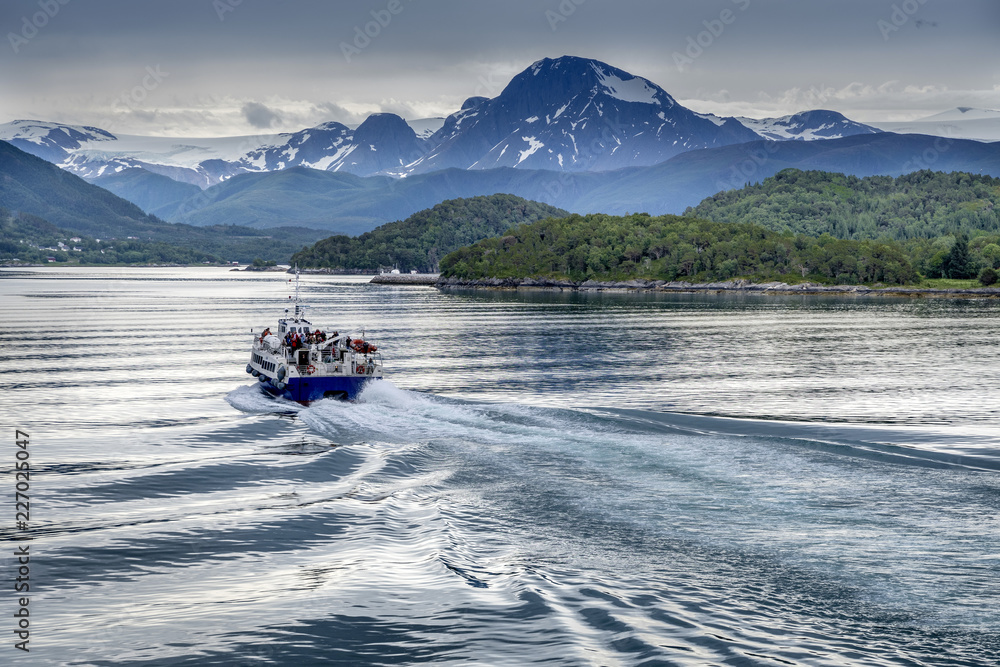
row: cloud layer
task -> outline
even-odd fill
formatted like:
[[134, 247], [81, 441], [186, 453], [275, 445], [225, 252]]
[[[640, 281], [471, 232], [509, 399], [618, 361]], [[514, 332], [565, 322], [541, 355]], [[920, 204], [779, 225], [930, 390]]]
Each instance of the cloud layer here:
[[[818, 106], [836, 109], [862, 121], [907, 120], [960, 105], [1000, 107], [1000, 3], [989, 0], [849, 0], [813, 4], [783, 0], [682, 0], [666, 3], [649, 0], [511, 0], [504, 2], [441, 0], [434, 3], [409, 0], [251, 2], [246, 0], [167, 0], [46, 3], [59, 9], [39, 19], [39, 0], [11, 0], [0, 6], [0, 26], [7, 38], [0, 48], [0, 122], [24, 117], [99, 125], [117, 132], [201, 136], [296, 130], [331, 119], [355, 125], [371, 112], [390, 111], [410, 118], [449, 114], [472, 95], [496, 95], [514, 74], [539, 58], [569, 54], [597, 58], [653, 80], [692, 108], [726, 114], [780, 115]], [[150, 68], [170, 74], [147, 87]]]

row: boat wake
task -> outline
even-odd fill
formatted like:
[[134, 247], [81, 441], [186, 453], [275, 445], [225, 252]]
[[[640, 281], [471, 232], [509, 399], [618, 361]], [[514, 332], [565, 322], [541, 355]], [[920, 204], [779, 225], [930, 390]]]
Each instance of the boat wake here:
[[[295, 413], [311, 429], [340, 444], [374, 441], [389, 443], [448, 441], [541, 449], [549, 445], [588, 449], [599, 453], [604, 448], [660, 448], [668, 436], [734, 437], [780, 441], [788, 446], [904, 465], [1000, 470], [1000, 439], [989, 429], [956, 428], [945, 425], [915, 426], [794, 422], [708, 416], [639, 410], [594, 408], [560, 409], [509, 403], [478, 403], [400, 389], [387, 380], [370, 384], [353, 403], [325, 399]], [[234, 392], [229, 398], [234, 407], [249, 412], [269, 412], [300, 408], [288, 402]]]
[[230, 405], [239, 411], [252, 414], [294, 414], [304, 409], [302, 405], [290, 400], [272, 395], [261, 387], [258, 382], [251, 385], [243, 385], [230, 392], [225, 398]]

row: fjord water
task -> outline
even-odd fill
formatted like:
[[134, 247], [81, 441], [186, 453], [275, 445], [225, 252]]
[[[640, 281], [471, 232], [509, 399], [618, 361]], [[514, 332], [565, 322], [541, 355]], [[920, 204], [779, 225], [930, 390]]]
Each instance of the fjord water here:
[[[370, 337], [384, 353], [387, 378], [353, 404], [324, 401], [306, 407], [265, 397], [245, 371], [252, 329], [274, 326], [291, 293], [287, 276], [206, 269], [42, 269], [0, 272], [5, 489], [13, 519], [14, 428], [31, 435], [31, 652], [23, 664], [169, 665], [365, 664], [606, 665], [994, 665], [1000, 662], [1000, 350], [1000, 303], [984, 300], [473, 292], [368, 285], [362, 278], [302, 277], [312, 322]], [[1, 603], [10, 645], [14, 604], [10, 591]], [[15, 568], [8, 548], [1, 567], [8, 582]]]

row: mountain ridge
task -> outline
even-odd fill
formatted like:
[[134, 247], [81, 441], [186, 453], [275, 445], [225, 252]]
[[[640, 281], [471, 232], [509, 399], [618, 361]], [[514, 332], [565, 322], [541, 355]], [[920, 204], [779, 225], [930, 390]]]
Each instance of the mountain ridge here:
[[[824, 130], [817, 111], [758, 121], [768, 131], [759, 134], [746, 119], [724, 118], [687, 109], [655, 83], [597, 60], [573, 56], [540, 59], [514, 77], [496, 98], [469, 98], [458, 111], [439, 122], [435, 119], [405, 120], [391, 113], [373, 114], [355, 128], [332, 120], [294, 132], [250, 137], [227, 137], [214, 139], [146, 137], [113, 134], [99, 128], [33, 121], [17, 121], [0, 125], [0, 138], [86, 178], [96, 178], [135, 167], [206, 188], [242, 173], [274, 171], [300, 166], [365, 176], [385, 174], [399, 177], [449, 168], [484, 169], [503, 167], [565, 171], [601, 171], [656, 164], [684, 151], [769, 138], [777, 140], [822, 138], [836, 135]], [[839, 136], [848, 131], [872, 132], [876, 129], [840, 117]]]
[[654, 214], [680, 213], [717, 192], [742, 188], [747, 182], [758, 182], [786, 168], [833, 171], [861, 177], [882, 174], [895, 176], [928, 168], [938, 171], [959, 171], [1000, 176], [1000, 145], [935, 137], [878, 133], [820, 141], [759, 141], [683, 153], [652, 167], [630, 167], [607, 172], [562, 172], [504, 167], [486, 170], [448, 169], [396, 179], [384, 176], [365, 177], [299, 168], [282, 172], [240, 175], [183, 203], [183, 212], [168, 219], [192, 224], [237, 223], [257, 227], [291, 224], [326, 229], [333, 233], [360, 234], [384, 223], [401, 219], [444, 200], [505, 192], [581, 214], [600, 212], [615, 214], [644, 211]]

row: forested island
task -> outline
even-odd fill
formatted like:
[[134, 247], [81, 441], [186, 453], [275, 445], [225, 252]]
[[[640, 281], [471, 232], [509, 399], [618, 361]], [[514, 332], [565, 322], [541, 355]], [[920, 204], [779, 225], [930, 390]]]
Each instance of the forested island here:
[[[841, 239], [897, 241], [917, 271], [928, 278], [973, 278], [986, 268], [997, 269], [1000, 263], [1000, 178], [958, 172], [944, 173], [923, 170], [898, 177], [876, 176], [861, 178], [836, 173], [787, 169], [764, 181], [741, 189], [718, 193], [685, 212], [685, 216], [725, 223], [753, 223], [777, 232], [789, 232], [816, 237], [825, 234]], [[968, 249], [963, 262], [963, 244]], [[957, 241], [960, 247], [952, 253]]]
[[721, 223], [672, 215], [652, 217], [647, 214], [616, 216], [595, 214], [552, 218], [514, 228], [502, 236], [484, 240], [446, 256], [441, 263], [441, 277], [467, 279], [540, 277], [573, 281], [686, 280], [693, 282], [712, 282], [742, 277], [758, 283], [777, 280], [848, 284], [884, 283], [897, 285], [915, 283], [920, 278], [898, 243], [836, 239], [829, 235], [814, 238], [788, 232], [781, 234], [748, 223]]
[[322, 268], [337, 272], [374, 272], [382, 268], [396, 267], [403, 271], [437, 272], [439, 261], [450, 252], [485, 238], [496, 236], [521, 223], [529, 223], [548, 217], [564, 217], [569, 213], [559, 208], [507, 194], [497, 194], [461, 199], [447, 200], [433, 207], [414, 214], [404, 220], [385, 224], [357, 237], [338, 235], [327, 238], [293, 255], [291, 261], [301, 268]]
[[549, 219], [508, 230], [503, 236], [482, 241], [452, 253], [441, 262], [442, 277], [455, 279], [504, 278], [536, 278], [575, 281], [681, 280], [700, 283], [739, 279], [755, 282], [783, 281], [788, 283], [914, 285], [928, 278], [979, 279], [982, 286], [995, 284], [1000, 263], [1000, 217], [995, 204], [1000, 194], [1000, 179], [966, 174], [945, 174], [923, 171], [896, 178], [884, 177], [859, 178], [823, 172], [802, 172], [791, 168], [756, 185], [715, 195], [681, 216], [610, 216], [598, 214]]

